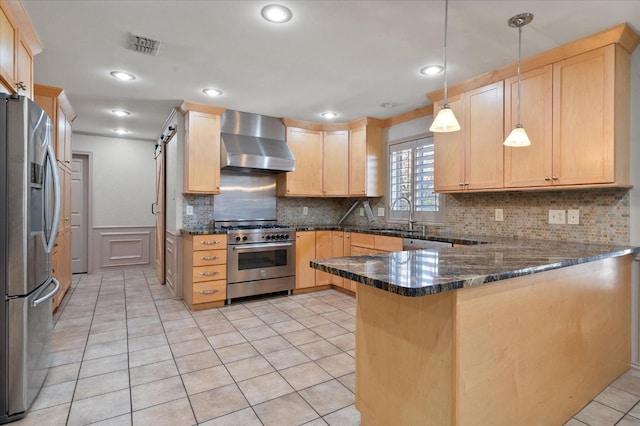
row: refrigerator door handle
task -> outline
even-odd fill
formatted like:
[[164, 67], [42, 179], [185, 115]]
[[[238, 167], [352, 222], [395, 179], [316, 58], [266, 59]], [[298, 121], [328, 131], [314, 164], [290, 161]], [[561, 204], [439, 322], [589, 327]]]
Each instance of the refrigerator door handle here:
[[[58, 291], [60, 287], [59, 281], [52, 277], [50, 282], [53, 282], [55, 286], [53, 290], [44, 296], [38, 298], [32, 302], [32, 307], [34, 308], [53, 297]], [[48, 285], [43, 287], [43, 291], [47, 286], [48, 288]]]
[[47, 160], [50, 164], [52, 172], [54, 192], [54, 207], [51, 231], [49, 238], [46, 245], [46, 253], [52, 253], [58, 232], [59, 223], [61, 211], [60, 179], [52, 145], [49, 143], [47, 146]]

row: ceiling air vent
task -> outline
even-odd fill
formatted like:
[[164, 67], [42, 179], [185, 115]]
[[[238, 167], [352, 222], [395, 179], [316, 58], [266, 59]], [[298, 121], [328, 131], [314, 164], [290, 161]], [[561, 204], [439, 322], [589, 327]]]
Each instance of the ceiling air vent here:
[[160, 41], [137, 35], [130, 33], [129, 48], [134, 51], [144, 54], [150, 55], [157, 56], [161, 43]]

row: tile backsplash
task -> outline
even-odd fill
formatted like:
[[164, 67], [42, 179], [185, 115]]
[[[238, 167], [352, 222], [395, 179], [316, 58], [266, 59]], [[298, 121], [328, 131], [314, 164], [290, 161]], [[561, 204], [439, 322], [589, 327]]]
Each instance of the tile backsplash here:
[[[453, 233], [463, 235], [494, 235], [525, 238], [588, 242], [628, 243], [630, 238], [630, 214], [629, 191], [620, 189], [591, 189], [586, 190], [523, 192], [477, 193], [444, 195], [447, 208], [445, 224], [441, 226], [428, 226], [428, 233]], [[279, 223], [289, 225], [335, 225], [357, 198], [285, 198], [277, 198], [277, 219]], [[207, 229], [213, 226], [213, 212], [214, 196], [184, 195], [183, 219], [184, 229]], [[363, 216], [359, 216], [359, 206], [343, 224], [353, 226], [392, 227], [403, 227], [398, 224], [387, 224], [384, 217], [377, 217], [377, 208], [386, 206], [384, 198], [369, 198], [376, 219], [372, 224]], [[548, 213], [550, 209], [557, 210], [579, 209], [581, 222], [577, 225], [552, 225], [548, 223]], [[503, 209], [504, 221], [495, 221], [495, 209]], [[194, 215], [185, 215], [187, 203], [194, 207]], [[305, 216], [304, 206], [309, 210]]]

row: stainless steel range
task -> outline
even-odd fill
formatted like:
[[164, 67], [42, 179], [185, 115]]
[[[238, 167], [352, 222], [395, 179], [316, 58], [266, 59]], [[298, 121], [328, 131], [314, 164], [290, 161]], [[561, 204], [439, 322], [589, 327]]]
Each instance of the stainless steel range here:
[[227, 230], [227, 242], [228, 246], [227, 261], [227, 303], [230, 304], [232, 299], [242, 297], [281, 291], [291, 291], [295, 286], [295, 233], [293, 229], [269, 223], [263, 224], [223, 225], [218, 227]]

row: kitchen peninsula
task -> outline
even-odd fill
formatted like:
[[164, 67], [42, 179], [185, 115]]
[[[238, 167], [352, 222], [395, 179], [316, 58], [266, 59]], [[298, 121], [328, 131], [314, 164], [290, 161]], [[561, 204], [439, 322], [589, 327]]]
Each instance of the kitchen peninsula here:
[[630, 348], [630, 296], [632, 256], [640, 247], [547, 241], [484, 238], [488, 244], [311, 261], [311, 267], [358, 282], [356, 328], [356, 406], [361, 413], [363, 425], [543, 425], [562, 424], [568, 420], [611, 382], [629, 368]]

